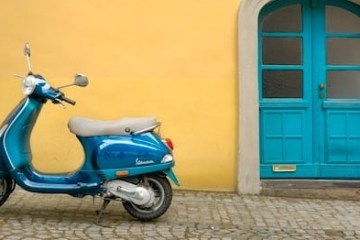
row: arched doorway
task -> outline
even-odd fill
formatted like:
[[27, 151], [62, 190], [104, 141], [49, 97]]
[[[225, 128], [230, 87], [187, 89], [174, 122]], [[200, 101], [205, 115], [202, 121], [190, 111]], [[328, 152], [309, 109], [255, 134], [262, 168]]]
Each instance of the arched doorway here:
[[[359, 74], [359, 59], [356, 54], [351, 58], [345, 57], [359, 50], [359, 37], [358, 22], [359, 6], [353, 2], [341, 0], [327, 1], [267, 1], [243, 1], [239, 13], [239, 93], [239, 173], [238, 184], [240, 193], [257, 193], [260, 189], [260, 179], [259, 168], [261, 168], [261, 177], [268, 178], [301, 178], [305, 177], [316, 178], [339, 178], [339, 166], [349, 172], [344, 177], [359, 176], [354, 167], [359, 164], [360, 154], [357, 149], [359, 141], [358, 129], [354, 123], [358, 120], [358, 94], [355, 88]], [[297, 25], [285, 26], [281, 29], [272, 29], [271, 22], [280, 16], [284, 18], [284, 14], [293, 19], [292, 23], [298, 21]], [[355, 19], [355, 30], [351, 27], [339, 25], [339, 16]], [[347, 50], [338, 51], [341, 46], [347, 46]], [[291, 57], [283, 62], [282, 57]], [[346, 84], [340, 79], [349, 79]], [[293, 49], [293, 54], [289, 54], [289, 49], [285, 48]], [[281, 85], [274, 88], [274, 83]], [[284, 89], [280, 93], [275, 90]], [[294, 29], [286, 30], [287, 26]], [[257, 28], [260, 21], [261, 28]], [[286, 53], [281, 56], [280, 52]]]

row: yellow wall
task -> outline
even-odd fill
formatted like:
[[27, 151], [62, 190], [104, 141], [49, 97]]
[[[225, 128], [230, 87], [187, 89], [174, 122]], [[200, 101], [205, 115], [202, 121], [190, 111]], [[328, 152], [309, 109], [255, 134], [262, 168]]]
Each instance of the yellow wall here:
[[98, 0], [2, 0], [0, 4], [0, 84], [1, 93], [0, 116], [3, 119], [22, 96], [20, 89], [20, 80], [12, 77], [13, 73], [26, 74], [26, 67], [23, 55], [23, 43], [27, 41], [31, 43], [33, 69], [35, 73], [41, 73], [55, 86], [70, 83], [75, 72], [87, 73], [90, 83], [87, 89], [77, 88], [66, 89], [67, 96], [78, 101], [75, 107], [69, 106], [65, 109], [58, 105], [46, 104], [32, 135], [33, 163], [38, 170], [45, 172], [71, 171], [80, 166], [83, 157], [80, 145], [74, 136], [68, 132], [66, 124], [69, 117], [77, 115], [103, 119], [115, 119], [120, 117], [154, 115], [162, 122], [161, 132], [163, 136], [170, 137], [175, 145], [175, 156], [177, 160], [175, 170], [182, 184], [182, 189], [191, 189], [235, 191], [236, 187], [237, 110], [236, 71], [236, 18], [239, 0]]

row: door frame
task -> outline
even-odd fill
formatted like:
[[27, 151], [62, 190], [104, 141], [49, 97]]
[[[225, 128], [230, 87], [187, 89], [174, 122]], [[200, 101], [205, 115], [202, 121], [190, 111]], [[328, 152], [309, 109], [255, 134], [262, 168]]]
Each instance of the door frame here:
[[[259, 194], [261, 190], [260, 181], [260, 155], [259, 124], [258, 67], [258, 17], [261, 10], [266, 4], [274, 0], [241, 0], [238, 15], [238, 94], [238, 127], [238, 168], [237, 187], [238, 193], [245, 194]], [[360, 5], [360, 0], [343, 0], [350, 2]]]

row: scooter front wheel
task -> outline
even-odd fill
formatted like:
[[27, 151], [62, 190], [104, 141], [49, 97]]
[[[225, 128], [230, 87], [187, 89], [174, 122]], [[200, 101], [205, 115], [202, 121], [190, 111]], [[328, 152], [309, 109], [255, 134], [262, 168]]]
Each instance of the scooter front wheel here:
[[123, 201], [123, 205], [127, 212], [134, 217], [142, 221], [149, 221], [157, 218], [164, 214], [171, 205], [172, 197], [172, 189], [170, 184], [168, 180], [165, 176], [157, 175], [152, 175], [150, 176], [145, 176], [146, 180], [143, 180], [140, 184], [146, 184], [155, 194], [155, 198], [154, 203], [150, 206], [146, 206], [136, 205], [135, 203], [128, 201]]
[[15, 186], [14, 181], [10, 178], [0, 178], [0, 206], [2, 206], [6, 201], [13, 190], [14, 190]]

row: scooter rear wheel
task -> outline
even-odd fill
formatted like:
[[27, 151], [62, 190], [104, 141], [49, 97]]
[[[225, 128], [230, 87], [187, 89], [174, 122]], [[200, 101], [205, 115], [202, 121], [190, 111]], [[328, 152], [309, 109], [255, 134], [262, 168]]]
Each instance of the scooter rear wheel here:
[[[127, 212], [134, 217], [142, 221], [149, 221], [157, 218], [164, 214], [171, 205], [172, 197], [172, 189], [170, 184], [168, 180], [165, 176], [155, 175], [146, 176], [148, 185], [154, 191], [155, 195], [155, 200], [154, 204], [150, 207], [137, 205], [134, 203], [127, 201], [123, 201], [123, 205]], [[142, 182], [138, 184], [143, 184]]]
[[6, 201], [11, 193], [14, 189], [15, 186], [13, 180], [10, 178], [0, 178], [0, 206], [2, 206]]

